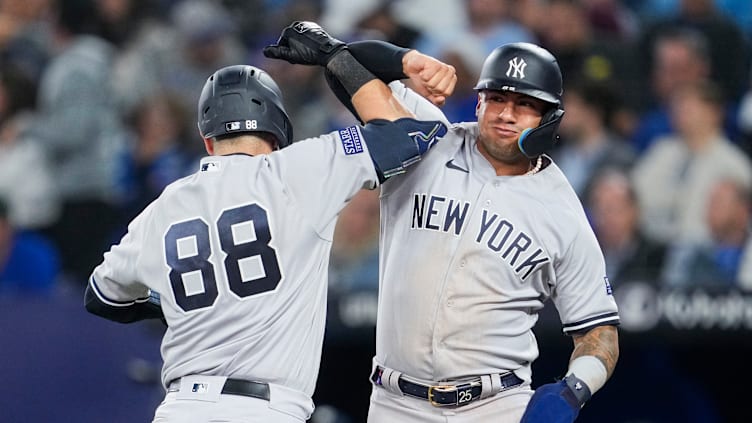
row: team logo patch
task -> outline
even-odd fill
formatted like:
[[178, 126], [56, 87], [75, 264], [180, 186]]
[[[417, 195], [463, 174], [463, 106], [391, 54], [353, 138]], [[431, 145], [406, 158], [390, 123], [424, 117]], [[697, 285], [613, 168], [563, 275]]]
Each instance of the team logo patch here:
[[194, 393], [204, 393], [208, 392], [209, 386], [207, 383], [194, 383], [191, 390]]
[[225, 132], [242, 131], [240, 130], [247, 131], [252, 131], [258, 129], [258, 124], [257, 120], [253, 119], [249, 119], [244, 121], [233, 121], [225, 123]]
[[509, 66], [506, 72], [506, 76], [509, 77], [523, 79], [525, 78], [525, 68], [527, 64], [524, 60], [518, 57], [515, 57], [508, 62]]
[[437, 142], [437, 138], [446, 134], [446, 127], [440, 123], [436, 123], [427, 134], [420, 130], [407, 133], [414, 141], [418, 147], [421, 154], [423, 154], [427, 151]]
[[339, 131], [339, 135], [346, 155], [351, 155], [361, 153], [364, 151], [359, 131], [356, 126], [351, 126], [351, 127], [343, 129]]
[[608, 277], [604, 276], [604, 280], [606, 289], [607, 295], [612, 295], [613, 293], [612, 287], [609, 281]]
[[220, 170], [220, 167], [219, 162], [212, 161], [208, 161], [208, 162], [202, 164], [201, 167], [201, 171], [204, 172], [215, 172]]
[[454, 163], [454, 159], [450, 159], [447, 163], [446, 161], [446, 166], [447, 168], [457, 170], [465, 173], [469, 173], [469, 170], [465, 169]]
[[297, 32], [299, 33], [303, 33], [307, 31], [309, 29], [305, 22], [298, 22], [293, 25], [293, 29]]

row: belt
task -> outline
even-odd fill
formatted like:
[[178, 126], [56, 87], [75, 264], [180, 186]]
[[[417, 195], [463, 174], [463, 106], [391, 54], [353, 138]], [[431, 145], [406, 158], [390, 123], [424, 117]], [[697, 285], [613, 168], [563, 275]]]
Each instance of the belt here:
[[[270, 392], [269, 385], [265, 383], [244, 380], [236, 379], [227, 379], [224, 384], [220, 394], [237, 395], [251, 397], [266, 400], [270, 400]], [[180, 382], [178, 381], [170, 383], [167, 392], [176, 392], [180, 390]]]
[[[398, 378], [398, 385], [403, 394], [429, 401], [431, 405], [438, 407], [449, 406], [462, 406], [476, 400], [480, 399], [483, 387], [480, 377], [476, 380], [456, 385], [445, 384], [439, 385], [428, 385], [407, 380], [403, 377]], [[500, 375], [501, 391], [515, 387], [522, 384], [524, 381], [511, 371]], [[384, 368], [380, 366], [376, 366], [371, 376], [371, 381], [378, 386], [383, 386], [381, 382], [381, 378]]]

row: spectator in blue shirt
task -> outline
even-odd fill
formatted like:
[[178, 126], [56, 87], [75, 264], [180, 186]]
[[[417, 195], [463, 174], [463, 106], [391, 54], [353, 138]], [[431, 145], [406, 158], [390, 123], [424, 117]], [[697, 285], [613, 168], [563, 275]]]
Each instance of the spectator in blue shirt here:
[[55, 284], [59, 269], [59, 259], [56, 251], [51, 243], [42, 236], [32, 231], [17, 231], [10, 222], [8, 218], [8, 209], [5, 202], [0, 198], [0, 294], [22, 294], [31, 293], [42, 294], [51, 292]]

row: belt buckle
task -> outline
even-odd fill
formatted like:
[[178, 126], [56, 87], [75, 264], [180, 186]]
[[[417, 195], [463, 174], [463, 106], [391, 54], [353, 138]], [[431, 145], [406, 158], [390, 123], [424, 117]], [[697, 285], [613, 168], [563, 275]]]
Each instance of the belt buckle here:
[[452, 392], [457, 392], [457, 387], [453, 385], [433, 385], [428, 387], [428, 400], [431, 405], [437, 407], [441, 407], [448, 406], [457, 405], [457, 403], [451, 404], [445, 404], [439, 403], [434, 400], [434, 391], [438, 391], [443, 393]]

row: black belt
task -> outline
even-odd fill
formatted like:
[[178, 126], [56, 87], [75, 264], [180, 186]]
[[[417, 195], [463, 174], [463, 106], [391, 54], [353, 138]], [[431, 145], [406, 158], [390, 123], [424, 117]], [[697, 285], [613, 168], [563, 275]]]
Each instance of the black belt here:
[[[398, 385], [403, 394], [426, 400], [436, 407], [447, 406], [462, 406], [480, 398], [483, 387], [479, 377], [477, 380], [455, 385], [441, 384], [443, 385], [426, 385], [409, 381], [401, 376], [398, 381]], [[511, 372], [500, 374], [501, 391], [523, 384], [523, 380]], [[384, 370], [381, 366], [377, 366], [371, 376], [371, 381], [378, 386], [382, 386], [381, 376]]]
[[[238, 395], [257, 398], [269, 401], [270, 397], [270, 392], [269, 385], [265, 383], [235, 379], [226, 379], [220, 394]], [[180, 383], [174, 382], [169, 385], [167, 392], [176, 392], [180, 390]], [[199, 389], [198, 382], [192, 388], [194, 392]]]

